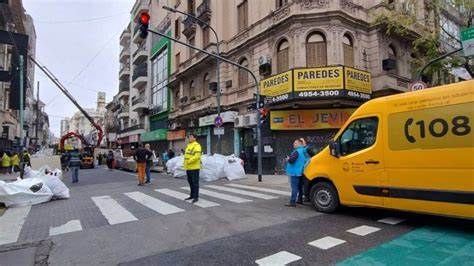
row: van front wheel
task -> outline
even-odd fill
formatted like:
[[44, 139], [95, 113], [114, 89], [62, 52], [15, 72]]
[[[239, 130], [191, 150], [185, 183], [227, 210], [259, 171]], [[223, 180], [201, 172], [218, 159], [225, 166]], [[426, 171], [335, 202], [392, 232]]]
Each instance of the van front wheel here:
[[317, 211], [326, 213], [330, 213], [334, 212], [339, 205], [339, 199], [338, 194], [334, 186], [327, 182], [320, 182], [316, 184], [311, 188], [310, 196], [312, 202]]

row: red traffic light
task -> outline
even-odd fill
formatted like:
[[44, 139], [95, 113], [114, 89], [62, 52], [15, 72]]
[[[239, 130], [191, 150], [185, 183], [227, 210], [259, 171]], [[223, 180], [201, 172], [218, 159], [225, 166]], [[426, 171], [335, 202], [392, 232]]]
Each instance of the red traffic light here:
[[150, 14], [149, 16], [148, 12], [143, 12], [142, 14], [141, 12], [140, 19], [140, 23], [143, 24], [149, 24]]

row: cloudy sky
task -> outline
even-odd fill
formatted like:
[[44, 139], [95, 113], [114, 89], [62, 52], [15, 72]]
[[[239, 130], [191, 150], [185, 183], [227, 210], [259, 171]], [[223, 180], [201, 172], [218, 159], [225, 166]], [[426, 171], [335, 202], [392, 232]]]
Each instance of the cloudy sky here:
[[[107, 101], [111, 100], [113, 96], [118, 90], [118, 75], [119, 63], [118, 58], [120, 50], [119, 39], [121, 33], [129, 21], [130, 17], [130, 11], [135, 1], [131, 0], [22, 0], [26, 11], [33, 17], [37, 35], [36, 50], [36, 58], [50, 69], [68, 89], [82, 106], [88, 108], [95, 108], [97, 91], [106, 91]], [[61, 119], [72, 116], [77, 109], [55, 86], [38, 68], [35, 74], [35, 79], [40, 82], [40, 99], [46, 103], [46, 111], [50, 116], [50, 127], [55, 135], [59, 136]]]

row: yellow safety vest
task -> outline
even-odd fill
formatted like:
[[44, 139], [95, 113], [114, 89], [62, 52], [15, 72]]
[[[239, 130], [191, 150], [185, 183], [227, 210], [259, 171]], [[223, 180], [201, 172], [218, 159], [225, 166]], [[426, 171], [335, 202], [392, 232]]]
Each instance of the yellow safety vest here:
[[199, 170], [201, 167], [201, 154], [202, 152], [201, 145], [196, 141], [193, 142], [188, 144], [185, 151], [184, 160], [184, 169], [187, 170]]
[[2, 158], [2, 167], [10, 167], [11, 165], [11, 159], [5, 152]]
[[14, 166], [19, 166], [20, 162], [19, 156], [16, 154], [11, 158], [11, 164]]

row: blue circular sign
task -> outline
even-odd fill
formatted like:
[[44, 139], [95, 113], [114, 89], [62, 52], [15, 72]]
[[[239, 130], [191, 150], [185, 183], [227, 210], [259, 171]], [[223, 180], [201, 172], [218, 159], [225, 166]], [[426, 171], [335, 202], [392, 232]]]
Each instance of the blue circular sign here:
[[214, 121], [214, 125], [217, 127], [219, 127], [223, 125], [223, 120], [221, 116], [217, 116]]

